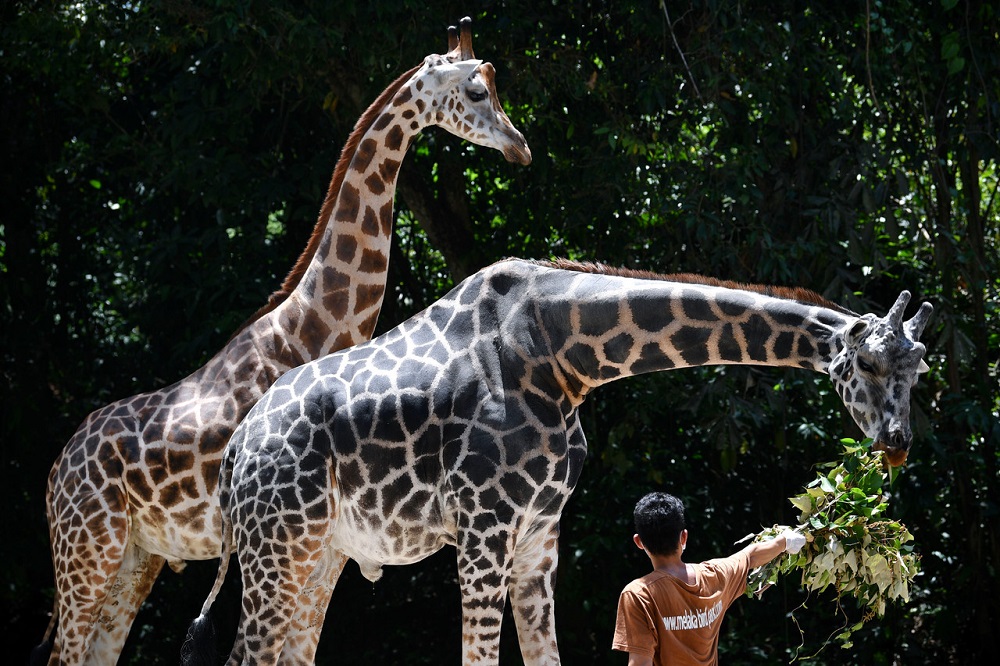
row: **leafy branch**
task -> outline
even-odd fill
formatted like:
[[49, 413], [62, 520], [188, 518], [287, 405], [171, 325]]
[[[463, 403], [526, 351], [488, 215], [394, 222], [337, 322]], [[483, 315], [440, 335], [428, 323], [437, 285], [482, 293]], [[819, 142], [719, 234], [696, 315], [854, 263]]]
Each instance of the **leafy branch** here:
[[[759, 596], [782, 575], [801, 569], [802, 585], [809, 592], [822, 592], [832, 586], [841, 612], [840, 601], [844, 596], [853, 596], [865, 610], [862, 620], [848, 627], [849, 621], [835, 638], [846, 648], [852, 646], [851, 635], [871, 619], [882, 616], [889, 601], [908, 602], [910, 585], [919, 570], [919, 556], [913, 552], [913, 537], [903, 524], [888, 517], [889, 496], [886, 489], [894, 480], [897, 472], [884, 464], [881, 452], [871, 450], [871, 439], [860, 444], [845, 438], [845, 454], [842, 460], [821, 465], [821, 471], [802, 493], [788, 500], [801, 512], [797, 529], [806, 536], [806, 544], [798, 554], [785, 554], [752, 571], [748, 577], [747, 594]], [[774, 538], [788, 527], [775, 525], [747, 538], [759, 541]]]

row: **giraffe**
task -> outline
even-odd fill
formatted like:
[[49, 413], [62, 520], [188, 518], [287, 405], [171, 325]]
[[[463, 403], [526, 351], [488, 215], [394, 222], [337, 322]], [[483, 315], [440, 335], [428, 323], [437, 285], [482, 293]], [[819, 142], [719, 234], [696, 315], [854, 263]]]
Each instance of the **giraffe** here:
[[217, 481], [224, 446], [242, 417], [280, 375], [304, 362], [371, 338], [385, 290], [397, 173], [410, 143], [423, 128], [436, 125], [471, 142], [501, 151], [507, 160], [528, 165], [532, 156], [523, 135], [514, 128], [497, 100], [493, 66], [474, 57], [470, 18], [449, 29], [449, 50], [444, 56], [434, 54], [393, 82], [360, 118], [343, 149], [310, 242], [280, 289], [204, 366], [171, 386], [114, 402], [88, 415], [56, 460], [48, 477], [47, 506], [56, 589], [55, 607], [40, 652], [52, 647], [49, 664], [115, 663], [134, 618], [165, 562], [178, 571], [185, 561], [217, 558], [222, 550]]
[[331, 590], [347, 559], [355, 560], [366, 579], [378, 580], [382, 566], [413, 563], [448, 545], [456, 547], [463, 614], [462, 664], [497, 664], [502, 615], [509, 595], [525, 664], [559, 664], [553, 609], [560, 515], [580, 476], [587, 449], [578, 410], [586, 395], [605, 383], [637, 374], [696, 366], [734, 364], [797, 367], [829, 374], [853, 419], [896, 466], [904, 462], [912, 440], [909, 419], [910, 389], [926, 366], [919, 337], [933, 309], [925, 302], [909, 322], [902, 319], [910, 294], [904, 290], [885, 317], [855, 314], [804, 290], [740, 285], [690, 275], [668, 276], [558, 260], [552, 262], [502, 260], [473, 275], [421, 313], [374, 340], [306, 364], [284, 375], [249, 413], [229, 441], [220, 475], [224, 543], [218, 578], [193, 628], [205, 618], [226, 574], [230, 552], [237, 552], [244, 590], [238, 642], [228, 664], [311, 663]]

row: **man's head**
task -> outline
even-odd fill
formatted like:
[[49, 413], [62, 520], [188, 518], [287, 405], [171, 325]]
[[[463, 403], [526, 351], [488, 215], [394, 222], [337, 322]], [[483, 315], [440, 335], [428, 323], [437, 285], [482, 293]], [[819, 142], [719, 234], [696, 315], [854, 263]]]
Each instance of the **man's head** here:
[[670, 555], [678, 549], [685, 526], [684, 506], [679, 499], [667, 493], [654, 492], [646, 495], [637, 502], [634, 511], [634, 519], [636, 532], [646, 550], [655, 555]]

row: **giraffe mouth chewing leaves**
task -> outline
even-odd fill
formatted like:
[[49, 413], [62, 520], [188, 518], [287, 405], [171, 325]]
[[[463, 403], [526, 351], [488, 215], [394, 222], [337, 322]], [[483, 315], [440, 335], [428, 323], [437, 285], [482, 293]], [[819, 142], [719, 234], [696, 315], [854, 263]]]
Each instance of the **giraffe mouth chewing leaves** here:
[[909, 450], [909, 446], [894, 446], [879, 440], [874, 443], [872, 449], [878, 451], [882, 451], [887, 462], [891, 467], [899, 467], [904, 464], [907, 458]]

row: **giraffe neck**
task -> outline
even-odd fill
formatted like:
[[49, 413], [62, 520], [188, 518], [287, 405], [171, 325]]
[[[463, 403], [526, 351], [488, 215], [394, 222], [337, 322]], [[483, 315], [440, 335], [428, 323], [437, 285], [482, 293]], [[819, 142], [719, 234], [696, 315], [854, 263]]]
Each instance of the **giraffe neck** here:
[[581, 400], [592, 388], [620, 378], [649, 372], [708, 365], [757, 365], [799, 367], [827, 373], [831, 361], [842, 346], [842, 330], [857, 317], [826, 305], [770, 295], [755, 290], [710, 284], [565, 271], [542, 271], [531, 289], [545, 297], [538, 311], [543, 333], [555, 356], [554, 372], [570, 396]]
[[283, 371], [307, 361], [369, 339], [373, 333], [384, 296], [393, 222], [393, 207], [398, 170], [413, 138], [427, 124], [428, 116], [421, 113], [427, 105], [419, 94], [414, 93], [415, 75], [386, 101], [361, 135], [331, 206], [324, 206], [325, 227], [312, 256], [297, 285], [287, 299], [252, 325], [259, 350]]

